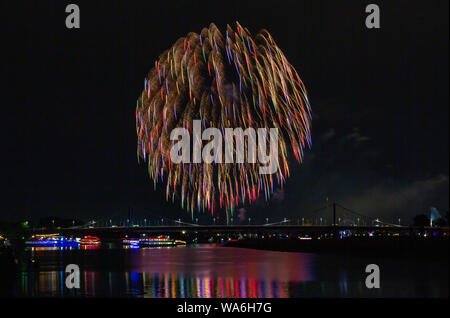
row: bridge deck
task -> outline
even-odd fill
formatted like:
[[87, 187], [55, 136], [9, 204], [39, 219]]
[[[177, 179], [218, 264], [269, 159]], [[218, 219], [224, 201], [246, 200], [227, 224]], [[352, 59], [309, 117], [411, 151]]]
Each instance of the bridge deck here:
[[33, 232], [37, 232], [58, 231], [64, 233], [108, 233], [153, 232], [177, 232], [181, 231], [196, 232], [266, 232], [270, 231], [275, 232], [301, 232], [305, 231], [318, 232], [331, 232], [344, 230], [348, 230], [362, 232], [368, 232], [375, 231], [399, 233], [399, 232], [426, 231], [428, 232], [433, 231], [443, 232], [448, 234], [450, 228], [438, 228], [424, 227], [426, 228], [397, 226], [398, 227], [386, 226], [310, 226], [288, 225], [199, 225], [195, 226], [191, 225], [175, 225], [173, 226], [150, 226], [128, 227], [97, 227], [77, 228], [45, 229], [33, 229]]

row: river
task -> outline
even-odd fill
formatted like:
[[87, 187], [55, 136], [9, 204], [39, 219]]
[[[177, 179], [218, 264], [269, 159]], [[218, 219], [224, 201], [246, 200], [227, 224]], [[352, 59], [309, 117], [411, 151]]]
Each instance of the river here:
[[[19, 256], [19, 270], [11, 291], [14, 296], [26, 296], [129, 297], [215, 297], [219, 298], [232, 297], [266, 298], [287, 297], [448, 297], [449, 266], [447, 258], [442, 261], [429, 261], [420, 259], [355, 257], [324, 254], [278, 252], [219, 246], [207, 244], [183, 247], [127, 249], [107, 244], [97, 249], [84, 250], [76, 249], [41, 248], [26, 248]], [[80, 269], [80, 289], [67, 289], [65, 285], [65, 267], [69, 264], [77, 264]], [[368, 289], [365, 284], [365, 266], [373, 263], [380, 267], [380, 289]]]

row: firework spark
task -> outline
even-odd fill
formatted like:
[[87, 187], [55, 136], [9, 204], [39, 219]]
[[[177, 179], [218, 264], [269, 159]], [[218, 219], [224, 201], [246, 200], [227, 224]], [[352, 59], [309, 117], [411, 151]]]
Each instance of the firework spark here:
[[[304, 148], [311, 143], [310, 128], [311, 118], [310, 107], [305, 87], [299, 76], [267, 31], [263, 30], [254, 37], [237, 22], [235, 28], [228, 26], [224, 36], [213, 23], [199, 34], [190, 33], [185, 37], [178, 39], [170, 49], [162, 53], [144, 81], [144, 89], [137, 101], [136, 112], [136, 129], [138, 138], [137, 157], [148, 163], [148, 172], [156, 188], [156, 183], [161, 182], [166, 186], [166, 199], [174, 201], [176, 197], [181, 196], [181, 206], [190, 212], [207, 210], [213, 214], [218, 207], [232, 213], [238, 205], [253, 202], [263, 193], [266, 200], [270, 198], [276, 184], [283, 185], [289, 175], [288, 156], [292, 153], [298, 162], [302, 161]], [[256, 163], [172, 163], [169, 151], [174, 144], [169, 135], [174, 128], [184, 128], [192, 134], [193, 120], [201, 120], [202, 128], [214, 127], [223, 130], [227, 128], [277, 128], [281, 134], [278, 138], [279, 167], [274, 174], [259, 174]], [[246, 138], [237, 135], [231, 140], [225, 140], [226, 143], [235, 143], [237, 138]], [[203, 140], [192, 140], [200, 144]]]

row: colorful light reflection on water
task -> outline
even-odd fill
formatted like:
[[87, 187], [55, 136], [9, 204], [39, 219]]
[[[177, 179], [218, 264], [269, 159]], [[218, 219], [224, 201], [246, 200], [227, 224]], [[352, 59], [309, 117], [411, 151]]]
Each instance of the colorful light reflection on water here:
[[[362, 259], [303, 253], [287, 253], [204, 245], [167, 248], [128, 248], [114, 247], [104, 244], [101, 248], [93, 249], [35, 248], [25, 251], [21, 258], [21, 270], [14, 291], [14, 295], [21, 296], [142, 297], [167, 297], [240, 298], [315, 297], [350, 297], [401, 297], [448, 296], [448, 286], [443, 279], [436, 279], [436, 273], [448, 280], [448, 263], [437, 264], [423, 264], [400, 259], [396, 261], [391, 259], [376, 260], [383, 269], [383, 288], [379, 290], [368, 290], [364, 284], [364, 269], [366, 264], [375, 261], [370, 259]], [[80, 280], [82, 287], [78, 290], [65, 288], [65, 266], [69, 264], [78, 264], [81, 270]]]
[[[59, 296], [67, 295], [90, 296], [118, 296], [169, 297], [250, 297], [289, 297], [289, 282], [313, 280], [310, 264], [313, 256], [308, 254], [267, 252], [253, 250], [219, 247], [212, 245], [194, 247], [123, 249], [74, 250], [59, 248], [32, 248], [29, 252], [35, 262], [34, 267], [24, 268], [18, 293], [24, 295]], [[78, 263], [81, 269], [81, 289], [77, 291], [67, 290], [64, 285], [65, 275], [63, 269], [67, 262]]]

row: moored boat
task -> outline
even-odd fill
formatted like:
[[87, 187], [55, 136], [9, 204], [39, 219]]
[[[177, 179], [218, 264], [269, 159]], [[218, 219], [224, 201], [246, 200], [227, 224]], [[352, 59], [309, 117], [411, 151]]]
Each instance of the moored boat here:
[[186, 242], [184, 241], [171, 239], [169, 236], [161, 235], [160, 236], [154, 237], [141, 238], [139, 244], [140, 246], [147, 247], [168, 247], [173, 246], [186, 245]]
[[78, 246], [79, 242], [74, 238], [67, 238], [61, 235], [57, 234], [41, 234], [37, 235], [33, 235], [30, 240], [29, 240], [24, 243], [28, 246], [39, 247], [39, 246], [44, 247], [51, 247]]
[[101, 244], [101, 240], [98, 237], [94, 236], [88, 235], [81, 239], [80, 244], [83, 245], [99, 245]]
[[127, 236], [121, 240], [122, 245], [133, 246], [139, 246], [140, 240], [141, 239], [135, 238], [128, 238]]

